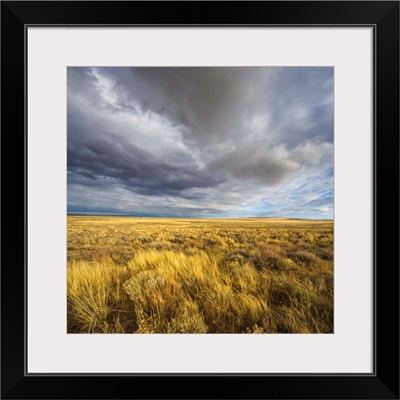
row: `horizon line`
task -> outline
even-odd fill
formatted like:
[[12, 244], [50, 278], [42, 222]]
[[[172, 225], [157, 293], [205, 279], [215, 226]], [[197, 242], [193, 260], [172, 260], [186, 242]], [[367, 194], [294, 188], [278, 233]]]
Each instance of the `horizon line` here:
[[67, 213], [67, 217], [70, 216], [81, 216], [104, 217], [123, 217], [146, 218], [153, 218], [176, 219], [227, 219], [225, 220], [232, 219], [277, 219], [300, 220], [325, 220], [334, 221], [334, 218], [312, 218], [294, 217], [272, 216], [256, 216], [234, 217], [201, 217], [179, 216], [151, 215], [122, 214], [112, 213], [106, 213], [102, 214], [77, 212], [75, 213]]

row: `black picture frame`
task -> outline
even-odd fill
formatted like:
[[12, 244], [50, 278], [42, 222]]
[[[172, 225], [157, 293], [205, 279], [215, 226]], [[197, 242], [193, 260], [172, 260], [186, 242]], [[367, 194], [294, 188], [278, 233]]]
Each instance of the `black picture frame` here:
[[[154, 398], [167, 399], [196, 398], [221, 398], [244, 399], [266, 398], [285, 399], [399, 399], [399, 1], [319, 1], [197, 2], [74, 1], [46, 2], [4, 1], [1, 5], [2, 104], [1, 135], [2, 176], [1, 217], [2, 222], [1, 281], [1, 396], [5, 399], [101, 399]], [[374, 144], [374, 371], [370, 374], [183, 374], [113, 375], [109, 374], [63, 375], [27, 374], [26, 361], [27, 333], [25, 327], [27, 247], [27, 155], [26, 107], [26, 29], [31, 25], [71, 26], [76, 24], [109, 26], [113, 25], [178, 26], [186, 25], [211, 26], [351, 26], [366, 25], [374, 28]]]

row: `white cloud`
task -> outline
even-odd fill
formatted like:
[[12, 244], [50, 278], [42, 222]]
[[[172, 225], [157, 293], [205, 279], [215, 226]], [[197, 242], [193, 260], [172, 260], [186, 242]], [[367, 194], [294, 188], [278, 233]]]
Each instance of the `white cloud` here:
[[332, 97], [332, 71], [327, 68], [68, 68], [68, 202], [70, 210], [88, 210], [192, 216], [267, 215], [325, 216], [332, 214], [333, 168], [333, 104], [326, 101]]

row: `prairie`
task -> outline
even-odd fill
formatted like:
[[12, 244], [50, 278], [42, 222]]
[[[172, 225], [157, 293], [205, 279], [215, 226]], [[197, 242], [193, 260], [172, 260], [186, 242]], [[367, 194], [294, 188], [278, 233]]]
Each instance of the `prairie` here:
[[67, 333], [325, 333], [333, 333], [333, 221], [260, 218], [234, 219], [180, 219], [131, 217], [67, 216]]

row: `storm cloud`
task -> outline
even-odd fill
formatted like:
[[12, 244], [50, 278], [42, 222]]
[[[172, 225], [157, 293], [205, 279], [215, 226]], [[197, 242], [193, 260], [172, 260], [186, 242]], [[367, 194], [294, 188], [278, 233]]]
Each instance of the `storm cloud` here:
[[272, 216], [316, 218], [333, 218], [333, 67], [131, 67], [68, 67], [67, 147], [68, 171], [68, 212], [195, 217], [227, 217]]

